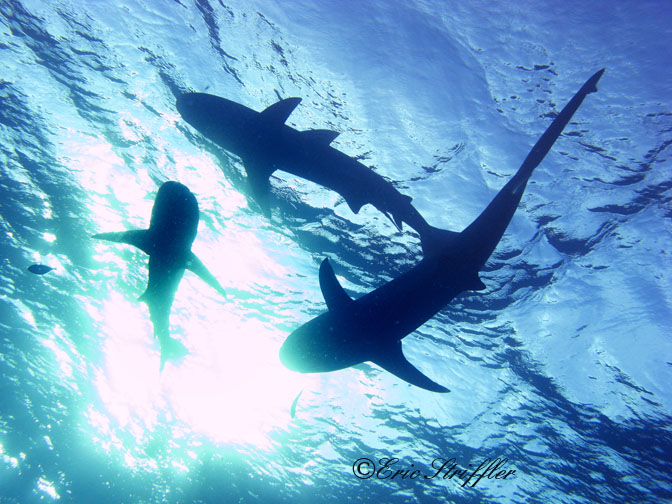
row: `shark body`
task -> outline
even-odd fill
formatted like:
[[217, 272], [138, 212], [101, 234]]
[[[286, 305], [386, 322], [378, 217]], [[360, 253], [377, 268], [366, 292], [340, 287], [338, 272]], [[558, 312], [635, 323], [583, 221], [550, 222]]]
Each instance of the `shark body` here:
[[319, 272], [320, 286], [327, 305], [328, 311], [307, 322], [289, 335], [280, 350], [280, 359], [288, 369], [306, 373], [334, 371], [370, 361], [409, 383], [433, 392], [448, 392], [447, 388], [433, 381], [418, 370], [403, 356], [401, 340], [434, 316], [461, 292], [471, 290], [478, 291], [486, 289], [478, 274], [500, 241], [518, 205], [532, 172], [541, 162], [587, 95], [597, 90], [596, 84], [605, 70], [600, 70], [588, 80], [558, 115], [535, 145], [515, 175], [501, 190], [476, 220], [460, 233], [455, 233], [439, 252], [425, 257], [409, 271], [356, 300], [351, 299], [340, 285], [328, 260], [324, 259]]
[[149, 255], [147, 288], [141, 298], [148, 306], [155, 333], [161, 347], [161, 368], [167, 359], [176, 359], [188, 354], [183, 344], [169, 335], [169, 316], [176, 291], [186, 268], [192, 271], [224, 296], [224, 291], [220, 284], [190, 249], [196, 236], [199, 217], [198, 205], [195, 197], [187, 187], [175, 181], [167, 181], [159, 188], [152, 211], [149, 229], [102, 233], [92, 236], [97, 239], [133, 245]]

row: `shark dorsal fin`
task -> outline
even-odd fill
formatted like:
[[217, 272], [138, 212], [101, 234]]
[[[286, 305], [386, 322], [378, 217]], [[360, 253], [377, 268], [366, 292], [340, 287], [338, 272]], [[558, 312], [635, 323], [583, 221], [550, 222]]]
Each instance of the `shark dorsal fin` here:
[[311, 130], [305, 130], [301, 132], [302, 137], [311, 141], [325, 145], [328, 145], [339, 136], [340, 133], [332, 130], [320, 129], [313, 129]]
[[423, 374], [406, 359], [402, 352], [401, 341], [397, 340], [389, 346], [382, 348], [380, 354], [371, 361], [401, 379], [411, 384], [433, 392], [438, 392], [442, 393], [449, 392], [449, 390], [433, 381]]
[[301, 102], [301, 98], [296, 97], [292, 98], [288, 98], [277, 102], [271, 105], [264, 110], [260, 114], [268, 124], [281, 126], [283, 125], [296, 107]]
[[344, 290], [338, 281], [328, 259], [324, 259], [320, 267], [319, 276], [320, 287], [324, 298], [330, 311], [335, 312], [341, 311], [350, 305], [353, 301]]

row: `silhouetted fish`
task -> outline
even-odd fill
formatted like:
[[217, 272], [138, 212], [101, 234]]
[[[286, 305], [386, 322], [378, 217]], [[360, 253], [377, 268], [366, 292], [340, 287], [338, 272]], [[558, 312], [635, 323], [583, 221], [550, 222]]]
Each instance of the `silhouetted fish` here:
[[197, 257], [191, 251], [191, 246], [196, 236], [199, 217], [198, 205], [195, 197], [187, 187], [177, 182], [169, 181], [160, 187], [153, 207], [149, 229], [95, 234], [94, 238], [133, 245], [149, 255], [149, 274], [147, 290], [139, 299], [147, 303], [155, 333], [161, 345], [161, 368], [167, 359], [179, 358], [189, 353], [183, 344], [169, 335], [169, 317], [174, 296], [185, 269], [189, 269], [224, 296], [224, 291], [220, 284]]
[[264, 210], [268, 210], [267, 198], [270, 175], [277, 169], [285, 171], [333, 190], [340, 194], [354, 213], [358, 213], [363, 205], [370, 203], [388, 217], [401, 230], [404, 221], [419, 233], [425, 255], [438, 250], [457, 233], [442, 230], [430, 226], [412, 204], [409, 196], [401, 194], [392, 184], [363, 164], [329, 145], [338, 136], [337, 132], [326, 130], [297, 131], [284, 123], [301, 100], [300, 98], [287, 98], [270, 106], [260, 113], [233, 101], [205, 93], [186, 93], [177, 98], [176, 107], [184, 119], [205, 136], [242, 159], [254, 197]]
[[27, 268], [29, 272], [30, 272], [37, 275], [43, 275], [54, 269], [54, 268], [41, 264], [33, 264]]

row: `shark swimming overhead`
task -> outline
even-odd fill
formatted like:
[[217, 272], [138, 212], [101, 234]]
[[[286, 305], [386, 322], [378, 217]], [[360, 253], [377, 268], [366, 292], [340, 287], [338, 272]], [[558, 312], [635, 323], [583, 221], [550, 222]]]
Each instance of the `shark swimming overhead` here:
[[402, 194], [389, 182], [368, 167], [329, 145], [339, 134], [329, 130], [312, 130], [298, 131], [284, 123], [300, 102], [301, 98], [288, 98], [280, 101], [259, 112], [227, 99], [204, 93], [186, 93], [177, 98], [176, 106], [183, 119], [213, 142], [242, 159], [254, 198], [266, 212], [268, 205], [269, 178], [275, 170], [284, 171], [334, 190], [344, 198], [350, 208], [355, 214], [367, 203], [371, 204], [392, 220], [400, 231], [404, 222], [419, 233], [424, 254], [440, 249], [444, 242], [452, 238], [453, 233], [435, 228], [429, 225], [412, 204], [410, 197]]
[[179, 283], [186, 268], [190, 270], [223, 295], [224, 291], [220, 284], [190, 249], [196, 236], [199, 217], [199, 211], [196, 199], [189, 189], [181, 183], [169, 181], [161, 185], [153, 206], [149, 229], [102, 233], [92, 236], [97, 239], [133, 245], [149, 255], [147, 290], [139, 299], [148, 304], [155, 335], [158, 339], [161, 347], [161, 368], [167, 359], [180, 358], [188, 353], [183, 344], [169, 335], [169, 319], [171, 307]]
[[329, 310], [307, 322], [289, 335], [280, 350], [280, 360], [289, 369], [304, 373], [333, 371], [370, 361], [409, 383], [434, 392], [448, 392], [448, 389], [431, 380], [405, 359], [400, 341], [434, 316], [461, 292], [471, 290], [479, 291], [486, 288], [478, 274], [500, 241], [518, 205], [532, 172], [541, 162], [587, 95], [598, 90], [596, 86], [605, 69], [593, 74], [558, 115], [534, 146], [517, 172], [501, 190], [476, 220], [460, 233], [439, 252], [425, 257], [409, 271], [356, 300], [351, 299], [340, 285], [328, 260], [323, 261], [319, 274], [320, 286]]

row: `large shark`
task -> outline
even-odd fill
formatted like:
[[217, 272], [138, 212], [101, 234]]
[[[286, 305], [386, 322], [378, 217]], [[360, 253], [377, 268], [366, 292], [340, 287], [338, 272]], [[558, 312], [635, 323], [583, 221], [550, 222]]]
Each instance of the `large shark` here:
[[216, 279], [190, 249], [196, 236], [199, 217], [198, 205], [195, 197], [187, 187], [175, 181], [168, 181], [160, 186], [152, 211], [149, 229], [95, 234], [93, 238], [133, 245], [149, 255], [148, 276], [148, 286], [141, 298], [148, 306], [155, 334], [159, 341], [161, 349], [161, 369], [167, 359], [179, 358], [189, 353], [183, 344], [169, 335], [169, 319], [171, 308], [178, 285], [186, 268], [190, 270], [223, 295], [225, 291]]
[[307, 322], [289, 335], [280, 350], [280, 360], [289, 369], [305, 373], [334, 371], [370, 361], [409, 383], [434, 392], [448, 392], [448, 389], [431, 380], [405, 359], [400, 341], [434, 316], [461, 292], [471, 290], [478, 291], [486, 289], [478, 274], [494, 250], [504, 233], [518, 205], [531, 174], [543, 159], [587, 95], [597, 90], [596, 85], [605, 69], [594, 74], [563, 109], [534, 146], [515, 175], [500, 191], [478, 218], [460, 233], [455, 233], [439, 253], [424, 257], [415, 267], [400, 276], [356, 300], [351, 299], [339, 283], [329, 262], [325, 259], [320, 267], [319, 280], [328, 311]]
[[300, 102], [301, 98], [288, 98], [275, 103], [261, 112], [257, 112], [243, 105], [217, 96], [203, 93], [185, 93], [178, 97], [176, 107], [185, 121], [218, 145], [242, 159], [253, 195], [263, 209], [268, 210], [269, 177], [276, 170], [285, 171], [333, 190], [341, 195], [355, 214], [368, 202], [387, 216], [401, 231], [403, 221], [419, 233], [423, 250], [426, 254], [441, 248], [443, 241], [450, 234], [429, 225], [411, 203], [411, 197], [402, 194], [389, 182], [369, 168], [329, 145], [340, 133], [328, 130], [312, 130], [298, 131], [284, 123]]

